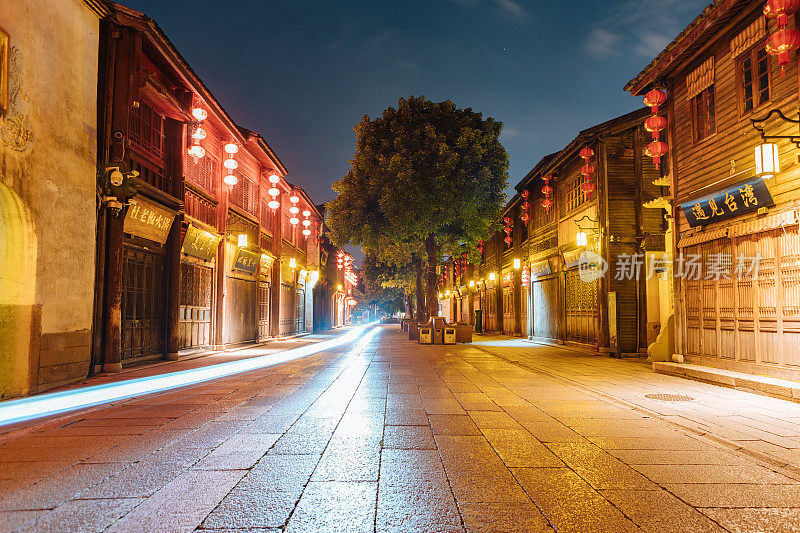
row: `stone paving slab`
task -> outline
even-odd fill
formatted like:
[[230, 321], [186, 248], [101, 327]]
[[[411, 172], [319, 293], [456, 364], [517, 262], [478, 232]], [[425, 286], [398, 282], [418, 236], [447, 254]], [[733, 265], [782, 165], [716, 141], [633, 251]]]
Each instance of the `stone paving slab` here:
[[[646, 365], [514, 341], [481, 340], [477, 345], [419, 346], [390, 326], [381, 328], [369, 344], [356, 352], [351, 345], [277, 366], [158, 395], [138, 398], [6, 435], [0, 446], [0, 532], [65, 530], [158, 531], [390, 531], [394, 532], [535, 531], [617, 532], [634, 531], [796, 531], [800, 520], [800, 476], [786, 465], [800, 467], [800, 404], [652, 373]], [[686, 394], [696, 399], [685, 402], [662, 402], [644, 397], [652, 393]]]

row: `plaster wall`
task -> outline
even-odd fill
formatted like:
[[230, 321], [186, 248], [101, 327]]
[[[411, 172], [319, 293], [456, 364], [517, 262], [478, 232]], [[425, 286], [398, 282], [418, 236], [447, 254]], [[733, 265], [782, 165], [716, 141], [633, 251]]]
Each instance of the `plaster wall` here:
[[0, 209], [4, 215], [0, 245], [8, 245], [12, 227], [29, 234], [26, 240], [28, 273], [23, 277], [0, 267], [0, 297], [4, 306], [32, 306], [38, 309], [38, 318], [3, 319], [1, 337], [25, 338], [20, 328], [32, 328], [28, 347], [17, 346], [0, 355], [4, 365], [14, 374], [29, 373], [29, 387], [25, 391], [0, 379], [0, 395], [19, 395], [75, 380], [86, 375], [89, 367], [94, 283], [96, 221], [97, 98], [99, 33], [99, 17], [81, 0], [0, 0], [0, 27], [10, 38], [9, 69], [10, 107], [8, 113], [0, 117], [0, 182], [22, 206], [14, 216], [10, 209]]

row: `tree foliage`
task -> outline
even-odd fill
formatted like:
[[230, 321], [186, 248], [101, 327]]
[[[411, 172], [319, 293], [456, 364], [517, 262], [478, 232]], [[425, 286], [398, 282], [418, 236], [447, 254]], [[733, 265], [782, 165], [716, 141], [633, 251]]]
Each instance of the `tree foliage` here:
[[352, 244], [380, 251], [390, 243], [409, 252], [409, 258], [423, 250], [428, 268], [427, 289], [429, 311], [434, 310], [436, 285], [435, 266], [441, 255], [464, 245], [469, 249], [486, 234], [487, 227], [498, 218], [504, 203], [507, 184], [508, 156], [499, 139], [503, 124], [470, 109], [459, 109], [451, 101], [433, 102], [421, 97], [400, 98], [396, 107], [389, 107], [376, 119], [365, 116], [356, 127], [357, 148], [348, 174], [332, 186], [339, 195], [330, 205], [328, 222], [334, 242]]

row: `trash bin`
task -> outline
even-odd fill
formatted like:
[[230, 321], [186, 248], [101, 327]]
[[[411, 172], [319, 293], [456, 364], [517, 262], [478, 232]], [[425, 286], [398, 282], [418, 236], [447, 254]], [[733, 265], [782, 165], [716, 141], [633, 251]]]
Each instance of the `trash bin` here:
[[456, 328], [454, 327], [448, 326], [443, 329], [443, 344], [456, 344]]
[[408, 322], [408, 335], [409, 335], [408, 339], [411, 341], [415, 340], [419, 340], [419, 323], [415, 322]]
[[477, 309], [476, 311], [475, 309], [475, 332], [479, 334], [483, 332], [482, 325], [482, 311], [481, 309]]
[[433, 344], [433, 329], [429, 326], [420, 326], [419, 329], [419, 344]]

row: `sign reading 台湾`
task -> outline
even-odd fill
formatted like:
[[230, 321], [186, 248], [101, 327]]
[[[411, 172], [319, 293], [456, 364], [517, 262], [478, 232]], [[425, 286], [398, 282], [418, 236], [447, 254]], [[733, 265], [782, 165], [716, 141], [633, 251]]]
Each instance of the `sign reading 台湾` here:
[[237, 256], [232, 268], [235, 270], [248, 273], [254, 275], [258, 268], [261, 259], [260, 255], [243, 249], [239, 249]]
[[215, 258], [221, 237], [191, 225], [187, 227], [182, 249], [186, 254], [201, 258], [207, 261], [211, 261]]
[[681, 204], [681, 208], [691, 227], [702, 226], [758, 210], [759, 208], [773, 205], [773, 200], [764, 180], [759, 177], [741, 182], [725, 190], [716, 192], [710, 195]]
[[163, 245], [166, 241], [175, 216], [174, 212], [149, 201], [138, 195], [135, 200], [137, 202], [129, 207], [124, 221], [124, 232], [136, 236], [151, 240]]

